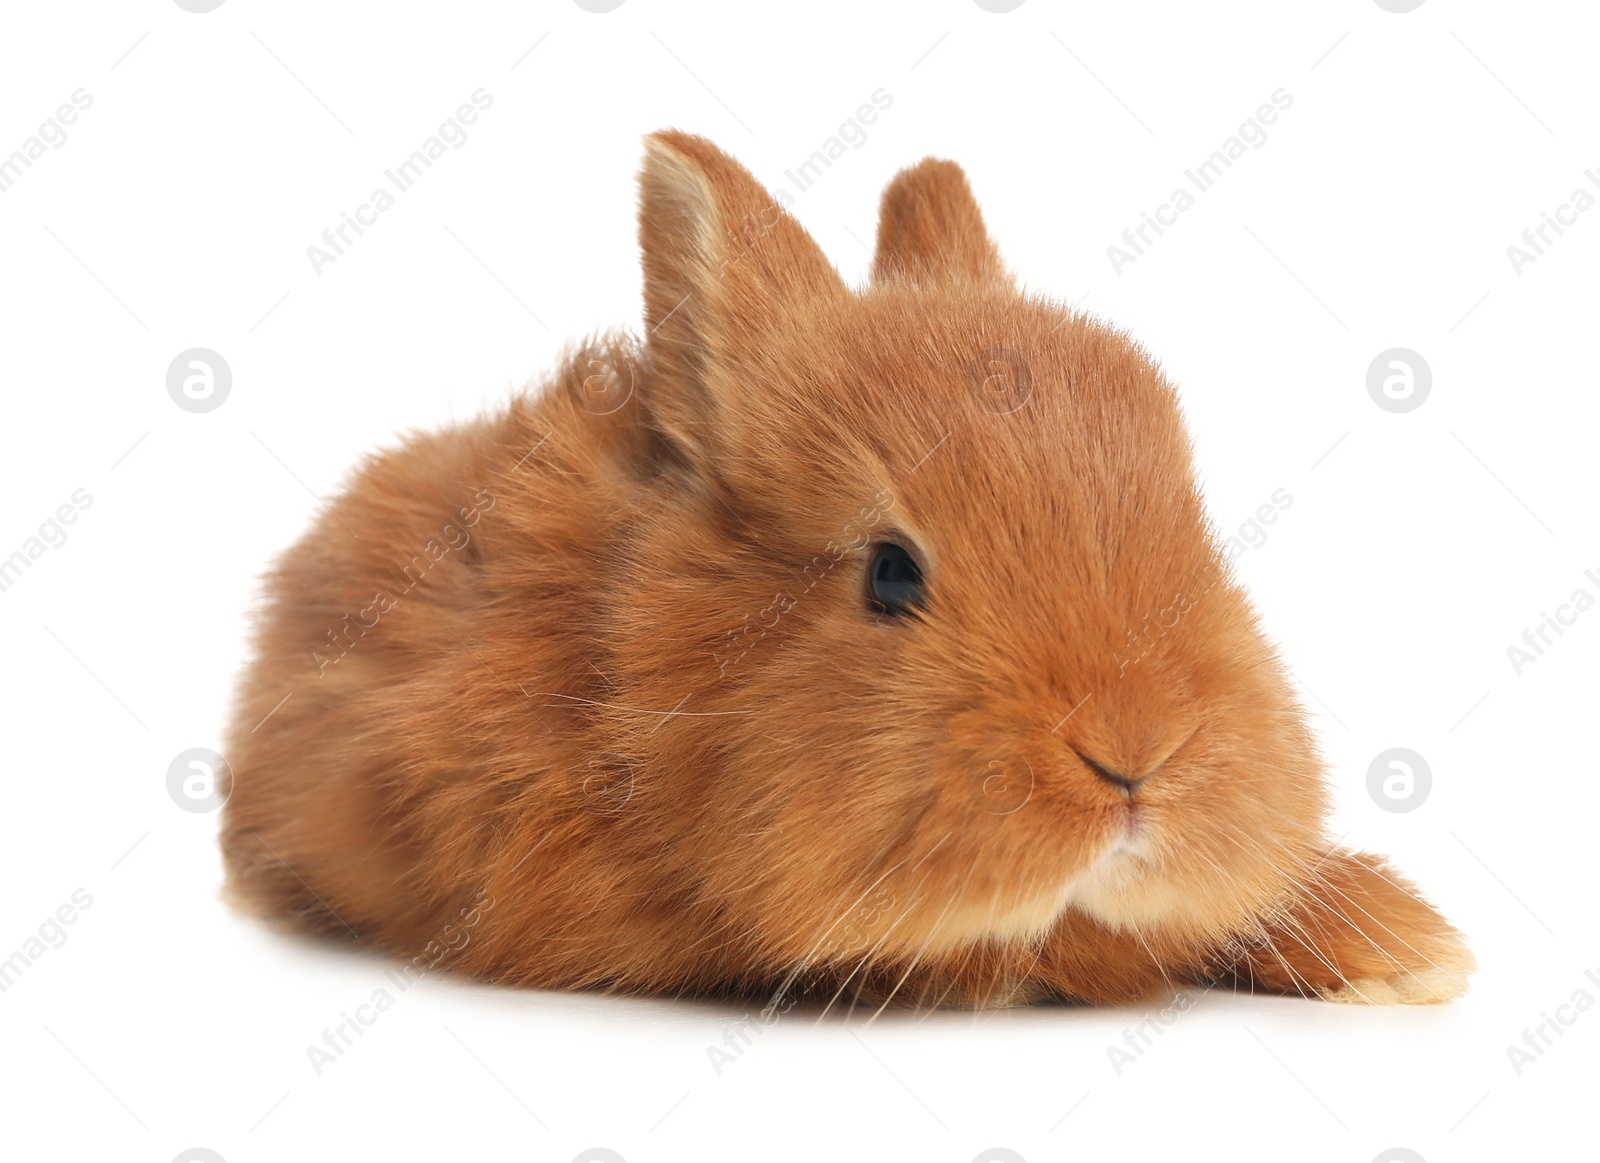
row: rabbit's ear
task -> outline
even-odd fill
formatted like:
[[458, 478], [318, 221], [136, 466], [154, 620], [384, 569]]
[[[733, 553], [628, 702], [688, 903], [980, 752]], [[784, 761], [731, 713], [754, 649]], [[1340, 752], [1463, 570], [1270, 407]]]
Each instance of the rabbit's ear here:
[[981, 213], [960, 166], [950, 161], [929, 158], [900, 172], [885, 190], [881, 202], [877, 245], [872, 278], [874, 283], [901, 281], [926, 284], [1010, 282], [1008, 274], [985, 227]]
[[722, 413], [756, 387], [751, 370], [761, 364], [765, 341], [782, 328], [804, 328], [810, 313], [850, 293], [811, 237], [744, 168], [704, 138], [676, 131], [661, 131], [646, 138], [647, 152], [641, 175], [640, 240], [643, 260], [646, 336], [651, 355], [652, 387], [647, 403], [666, 435], [692, 454], [709, 452]]

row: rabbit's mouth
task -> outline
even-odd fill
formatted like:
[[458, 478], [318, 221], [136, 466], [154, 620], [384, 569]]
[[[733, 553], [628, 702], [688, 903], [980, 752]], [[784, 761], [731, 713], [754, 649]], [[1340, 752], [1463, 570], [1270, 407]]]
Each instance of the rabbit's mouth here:
[[1128, 912], [1129, 895], [1146, 896], [1159, 866], [1151, 842], [1152, 838], [1147, 809], [1130, 801], [1124, 805], [1097, 855], [1059, 886], [1018, 898], [1011, 907], [997, 911], [992, 900], [949, 917], [941, 927], [943, 935], [954, 944], [977, 937], [988, 940], [1033, 940], [1046, 933], [1064, 912], [1074, 908], [1116, 928], [1143, 919]]

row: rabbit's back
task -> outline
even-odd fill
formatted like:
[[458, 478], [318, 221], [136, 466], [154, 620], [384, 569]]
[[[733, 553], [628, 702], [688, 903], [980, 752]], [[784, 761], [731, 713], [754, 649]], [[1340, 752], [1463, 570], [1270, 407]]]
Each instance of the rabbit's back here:
[[265, 580], [253, 661], [242, 682], [226, 750], [233, 774], [222, 835], [231, 897], [254, 911], [334, 934], [350, 934], [402, 949], [421, 945], [484, 883], [511, 801], [523, 819], [546, 817], [585, 745], [583, 702], [554, 699], [549, 692], [585, 691], [594, 677], [585, 657], [595, 611], [592, 565], [618, 497], [635, 487], [614, 468], [621, 423], [583, 408], [580, 394], [594, 350], [579, 351], [545, 390], [518, 398], [496, 416], [407, 439], [400, 447], [371, 457]]

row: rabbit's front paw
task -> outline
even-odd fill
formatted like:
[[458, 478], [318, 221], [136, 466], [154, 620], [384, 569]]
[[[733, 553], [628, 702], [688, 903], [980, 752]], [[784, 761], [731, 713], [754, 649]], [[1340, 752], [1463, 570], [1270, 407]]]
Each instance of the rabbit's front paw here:
[[1315, 996], [1329, 1001], [1353, 1004], [1423, 1004], [1449, 1001], [1463, 994], [1476, 962], [1463, 937], [1410, 884], [1374, 856], [1336, 851], [1314, 866], [1304, 878], [1295, 902], [1262, 918], [1262, 931], [1245, 940], [1247, 951], [1227, 975], [1239, 988]]

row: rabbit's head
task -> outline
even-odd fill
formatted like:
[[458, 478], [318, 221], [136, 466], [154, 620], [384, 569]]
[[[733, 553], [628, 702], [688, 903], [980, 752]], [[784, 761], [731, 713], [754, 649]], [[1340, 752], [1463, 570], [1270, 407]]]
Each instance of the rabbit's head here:
[[609, 632], [619, 706], [661, 710], [615, 716], [613, 746], [636, 774], [634, 803], [707, 893], [789, 960], [875, 953], [888, 959], [1038, 937], [1068, 908], [1108, 925], [1198, 943], [1239, 927], [1291, 882], [1318, 840], [1324, 803], [1320, 764], [1284, 671], [1258, 627], [1202, 505], [1177, 397], [1149, 356], [1124, 334], [1019, 288], [1002, 265], [959, 167], [930, 159], [899, 174], [884, 195], [871, 283], [849, 289], [807, 233], [741, 167], [701, 138], [665, 132], [651, 137], [641, 183], [647, 351], [637, 413], [653, 434], [637, 467], [653, 498], [618, 572]]

